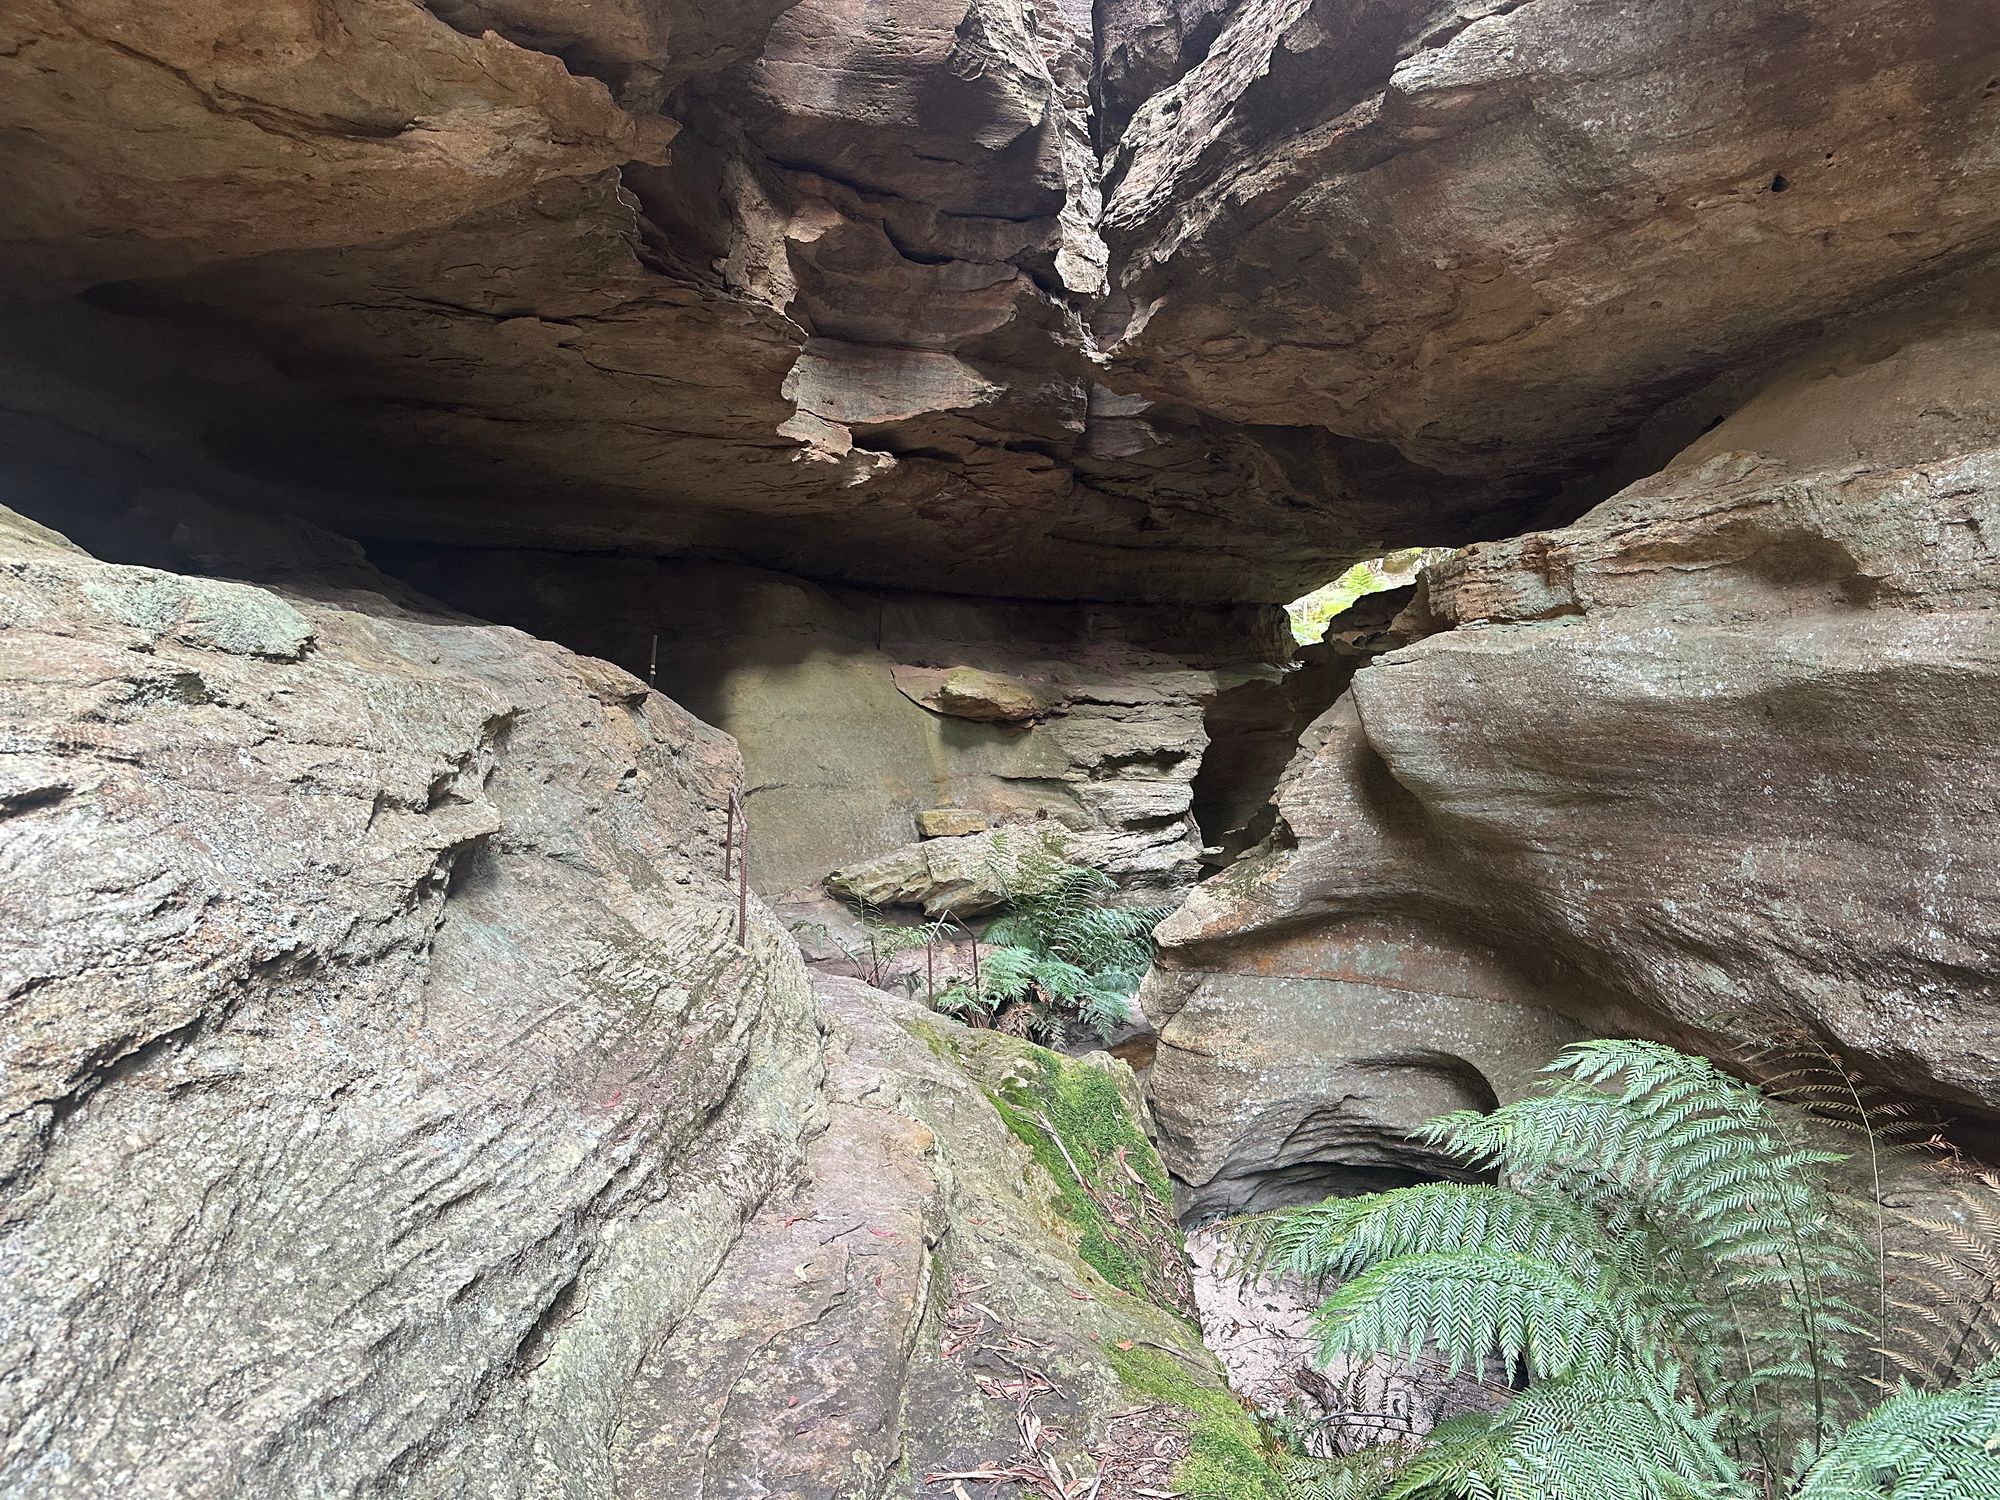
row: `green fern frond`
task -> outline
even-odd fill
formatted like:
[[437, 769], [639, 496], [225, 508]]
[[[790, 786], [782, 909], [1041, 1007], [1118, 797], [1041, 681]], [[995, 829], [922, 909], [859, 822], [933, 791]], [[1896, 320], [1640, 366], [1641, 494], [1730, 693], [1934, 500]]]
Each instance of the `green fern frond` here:
[[[1434, 1353], [1452, 1370], [1502, 1362], [1530, 1379], [1499, 1416], [1441, 1426], [1381, 1492], [1385, 1500], [1672, 1500], [1778, 1494], [1798, 1474], [1794, 1500], [2000, 1500], [2000, 1178], [1980, 1182], [1955, 1218], [1911, 1221], [1928, 1239], [1898, 1255], [1905, 1273], [1891, 1295], [1880, 1201], [1882, 1144], [1864, 1133], [1873, 1196], [1838, 1190], [1831, 1172], [1849, 1158], [1819, 1146], [1799, 1105], [1778, 1100], [1711, 1063], [1649, 1042], [1595, 1041], [1571, 1049], [1551, 1067], [1544, 1091], [1484, 1115], [1462, 1113], [1437, 1120], [1424, 1135], [1469, 1165], [1494, 1169], [1496, 1185], [1435, 1184], [1258, 1217], [1238, 1230], [1251, 1265], [1339, 1282], [1314, 1323], [1325, 1354]], [[1971, 1368], [1984, 1372], [1944, 1396], [1905, 1391], [1864, 1416], [1865, 1395], [1893, 1363], [1921, 1378]], [[1841, 1089], [1875, 1119], [1895, 1114], [1855, 1083], [1803, 1081], [1803, 1108], [1839, 1112]], [[1908, 1323], [1900, 1341], [1882, 1341], [1892, 1311]]]
[[1494, 1437], [1511, 1478], [1527, 1494], [1590, 1500], [1614, 1495], [1642, 1500], [1692, 1500], [1729, 1494], [1739, 1486], [1737, 1469], [1717, 1443], [1711, 1424], [1695, 1418], [1670, 1385], [1654, 1382], [1644, 1370], [1585, 1370], [1567, 1379], [1537, 1382], [1510, 1403], [1494, 1426]]
[[1853, 1426], [1808, 1469], [1794, 1495], [1799, 1500], [2000, 1500], [2000, 1380], [1983, 1380], [1946, 1392], [1897, 1394]]
[[1394, 1444], [1383, 1444], [1362, 1449], [1359, 1453], [1334, 1459], [1296, 1454], [1280, 1469], [1288, 1500], [1380, 1500], [1412, 1453], [1410, 1449]]
[[1118, 906], [1107, 899], [1118, 887], [1104, 872], [1066, 862], [1060, 842], [1047, 839], [1016, 858], [1001, 836], [995, 836], [994, 873], [1007, 899], [1007, 910], [985, 930], [979, 991], [994, 1008], [1006, 1002], [1012, 1018], [1031, 1017], [1029, 1032], [1038, 1036], [1061, 1031], [1064, 1020], [1078, 1020], [1106, 1038], [1133, 1015], [1131, 1000], [1152, 961], [1152, 931], [1171, 909], [1163, 906]]
[[1491, 1248], [1540, 1259], [1580, 1281], [1595, 1285], [1620, 1256], [1594, 1216], [1561, 1199], [1530, 1196], [1496, 1185], [1439, 1182], [1297, 1209], [1239, 1222], [1238, 1237], [1265, 1268], [1296, 1273], [1308, 1282], [1344, 1281], [1381, 1262], [1410, 1255], [1436, 1255]]
[[1009, 1000], [1019, 998], [1031, 987], [1038, 958], [1033, 949], [1009, 944], [995, 946], [985, 959], [979, 975], [983, 995], [996, 1000]]
[[1452, 1253], [1408, 1256], [1374, 1266], [1327, 1297], [1312, 1322], [1325, 1360], [1344, 1354], [1415, 1354], [1434, 1347], [1450, 1371], [1483, 1369], [1490, 1359], [1509, 1365], [1522, 1360], [1539, 1376], [1563, 1376], [1585, 1367], [1624, 1367], [1657, 1359], [1643, 1337], [1598, 1291], [1524, 1255], [1492, 1249], [1472, 1249]]

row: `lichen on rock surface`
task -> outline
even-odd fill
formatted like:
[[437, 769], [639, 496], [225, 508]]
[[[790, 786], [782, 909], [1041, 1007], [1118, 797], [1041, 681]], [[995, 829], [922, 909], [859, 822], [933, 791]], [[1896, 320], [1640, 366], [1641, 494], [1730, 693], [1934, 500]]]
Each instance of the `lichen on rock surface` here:
[[760, 914], [739, 946], [732, 901], [716, 879], [723, 798], [738, 771], [730, 745], [623, 674], [510, 631], [411, 606], [396, 587], [320, 595], [109, 565], [10, 527], [0, 579], [10, 791], [0, 842], [7, 869], [7, 1250], [13, 1335], [0, 1374], [18, 1421], [0, 1487], [32, 1495], [359, 1493], [401, 1474], [439, 1494], [599, 1494], [622, 1464], [615, 1435], [662, 1333], [683, 1314], [755, 1205], [788, 1177], [818, 1113], [819, 1050], [807, 977], [787, 937]]

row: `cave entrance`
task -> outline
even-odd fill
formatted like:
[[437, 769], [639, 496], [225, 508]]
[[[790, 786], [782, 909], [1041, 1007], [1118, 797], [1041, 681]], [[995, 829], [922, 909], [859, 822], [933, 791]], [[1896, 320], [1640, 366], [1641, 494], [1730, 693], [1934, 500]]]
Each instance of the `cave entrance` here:
[[1202, 862], [1211, 869], [1224, 868], [1269, 835], [1277, 819], [1271, 797], [1306, 728], [1344, 692], [1355, 671], [1377, 654], [1402, 642], [1386, 629], [1409, 600], [1421, 569], [1449, 549], [1406, 548], [1355, 564], [1337, 578], [1286, 606], [1297, 647], [1291, 662], [1280, 677], [1254, 679], [1217, 692], [1203, 713], [1208, 745], [1192, 786], [1193, 812], [1204, 846]]
[[1332, 581], [1291, 602], [1286, 608], [1295, 640], [1301, 647], [1322, 643], [1336, 618], [1348, 615], [1364, 598], [1413, 587], [1425, 565], [1448, 554], [1449, 548], [1406, 548], [1355, 564]]

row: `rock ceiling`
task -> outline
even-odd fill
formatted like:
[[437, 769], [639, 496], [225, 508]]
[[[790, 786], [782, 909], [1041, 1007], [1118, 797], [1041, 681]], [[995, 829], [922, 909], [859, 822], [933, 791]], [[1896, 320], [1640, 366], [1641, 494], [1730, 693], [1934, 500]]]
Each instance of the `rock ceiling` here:
[[[1723, 372], [1776, 356], [1832, 320], [2000, 246], [2000, 6], [1989, 0], [1656, 1], [1607, 28], [1597, 0], [1244, 0], [1100, 0], [1095, 16], [1013, 0], [752, 0], [697, 7], [672, 0], [277, 0], [246, 9], [220, 1], [22, 0], [0, 22], [0, 264], [16, 297], [6, 339], [48, 378], [13, 382], [5, 406], [75, 428], [135, 401], [234, 470], [280, 483], [301, 513], [363, 538], [727, 555], [825, 577], [997, 595], [1207, 601], [1287, 598], [1383, 546], [1501, 536], [1592, 485], [1653, 412]], [[71, 382], [102, 398], [53, 400]]]

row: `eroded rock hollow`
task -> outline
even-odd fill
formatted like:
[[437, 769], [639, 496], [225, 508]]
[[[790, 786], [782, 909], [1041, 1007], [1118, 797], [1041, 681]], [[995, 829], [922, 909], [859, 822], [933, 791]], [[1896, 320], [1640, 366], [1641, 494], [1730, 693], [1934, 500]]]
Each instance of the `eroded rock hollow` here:
[[[1806, 1035], [1987, 1150], [2000, 1115], [2000, 373], [2000, 5], [1993, 0], [879, 0], [279, 0], [15, 0], [0, 15], [0, 1266], [0, 1496], [618, 1497], [950, 1495], [1000, 1479], [1106, 1500], [1266, 1478], [1199, 1332], [1180, 1224], [1454, 1171], [1411, 1133], [1435, 1114], [1509, 1100], [1571, 1039], [1641, 1034], [1727, 1058], [1769, 1027]], [[1116, 1057], [1044, 1049], [921, 1003], [969, 961], [1025, 850], [1049, 843], [1171, 915]], [[1423, 575], [1297, 648], [1281, 606], [1366, 559], [1424, 547]], [[958, 924], [901, 966], [859, 953], [856, 904]]]

